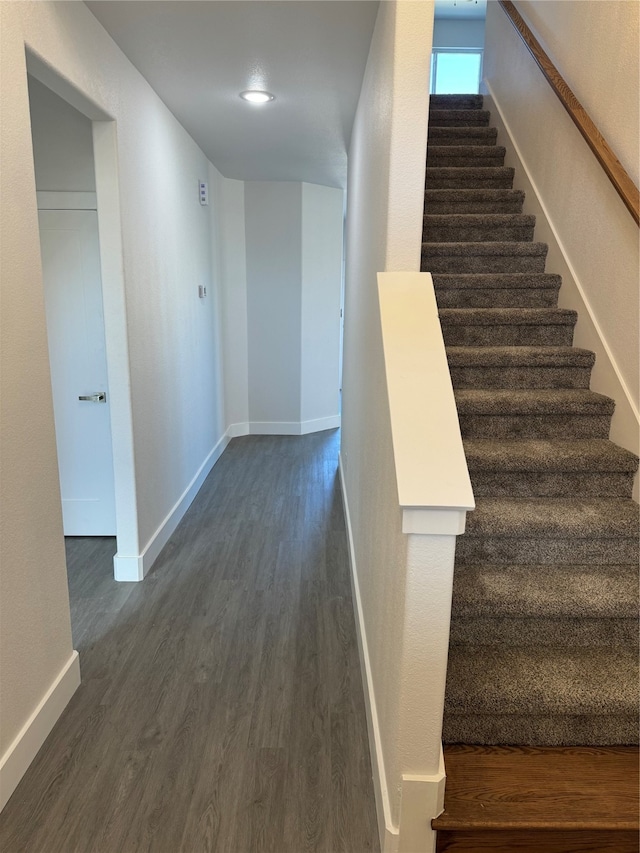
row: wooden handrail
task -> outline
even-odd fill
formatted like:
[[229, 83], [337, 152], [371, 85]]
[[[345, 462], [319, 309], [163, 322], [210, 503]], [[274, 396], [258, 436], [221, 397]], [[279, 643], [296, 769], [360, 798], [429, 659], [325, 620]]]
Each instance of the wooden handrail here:
[[637, 224], [640, 225], [640, 192], [604, 138], [531, 31], [511, 0], [498, 0], [548, 82], [591, 149]]

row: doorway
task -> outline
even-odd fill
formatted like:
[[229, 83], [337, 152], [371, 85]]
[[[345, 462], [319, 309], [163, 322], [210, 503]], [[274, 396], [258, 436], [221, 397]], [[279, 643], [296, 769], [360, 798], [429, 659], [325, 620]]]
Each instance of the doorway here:
[[116, 128], [113, 119], [27, 50], [28, 78], [45, 297], [64, 528], [65, 536], [116, 536], [117, 551], [113, 561], [115, 580], [141, 581], [134, 468], [132, 417], [118, 185]]

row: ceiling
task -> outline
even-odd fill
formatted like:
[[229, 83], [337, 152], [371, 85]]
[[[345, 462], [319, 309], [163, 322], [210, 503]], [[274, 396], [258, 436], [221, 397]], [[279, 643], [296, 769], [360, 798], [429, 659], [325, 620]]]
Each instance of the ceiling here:
[[435, 0], [435, 17], [441, 19], [478, 20], [484, 20], [486, 16], [486, 8], [487, 0]]
[[[102, 1], [85, 3], [222, 174], [231, 179], [301, 181], [345, 188], [348, 145], [379, 3], [366, 0], [283, 2], [268, 0], [131, 0], [125, 2]], [[239, 92], [253, 88], [266, 89], [275, 95], [275, 101], [257, 108], [239, 99]]]

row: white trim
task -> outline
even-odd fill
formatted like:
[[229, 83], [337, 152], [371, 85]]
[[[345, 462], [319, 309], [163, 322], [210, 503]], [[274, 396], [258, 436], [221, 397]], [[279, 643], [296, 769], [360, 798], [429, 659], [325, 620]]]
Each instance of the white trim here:
[[206, 478], [226, 448], [231, 438], [227, 431], [212, 449], [183, 493], [152, 536], [139, 556], [115, 555], [114, 560], [115, 579], [119, 581], [141, 581], [147, 575], [153, 564], [175, 530], [200, 489]]
[[80, 669], [78, 652], [74, 650], [70, 657], [14, 740], [0, 759], [0, 810], [4, 807], [48, 736], [80, 684]]
[[231, 424], [228, 428], [226, 434], [230, 439], [237, 437], [249, 435], [250, 433], [250, 424], [246, 422]]
[[67, 191], [37, 191], [37, 204], [38, 210], [97, 210], [97, 192]]
[[391, 808], [386, 780], [385, 766], [373, 682], [356, 565], [355, 551], [348, 499], [343, 472], [343, 459], [340, 453], [339, 462], [339, 470], [347, 533], [351, 582], [355, 614], [356, 629], [363, 682], [369, 745], [373, 778], [381, 853], [398, 853], [399, 829], [393, 823], [391, 817]]
[[403, 507], [402, 514], [402, 533], [408, 533], [434, 535], [452, 535], [456, 536], [464, 533], [466, 524], [466, 511], [455, 508], [419, 508]]
[[443, 753], [441, 747], [438, 773], [430, 776], [402, 775], [402, 788], [399, 853], [436, 853], [436, 831], [431, 828], [431, 821], [442, 813], [444, 809], [445, 781], [446, 779]]
[[[490, 84], [483, 80], [485, 107], [492, 112], [492, 124], [497, 127], [499, 138], [508, 138], [506, 165], [514, 165], [518, 172], [519, 188], [525, 191], [524, 213], [536, 215], [536, 238], [548, 244], [547, 268], [561, 275], [560, 305], [578, 311], [579, 317], [573, 344], [593, 351], [596, 355], [596, 362], [591, 381], [591, 389], [615, 399], [616, 406], [612, 420], [610, 438], [633, 453], [639, 454], [640, 415], [592, 308], [587, 296], [546, 207], [533, 177], [515, 140]], [[639, 476], [636, 475], [634, 494], [637, 501]]]
[[316, 432], [340, 427], [341, 420], [340, 415], [337, 415], [328, 417], [300, 422], [251, 422], [248, 424], [249, 434], [256, 435], [285, 435], [298, 436]]
[[[419, 509], [430, 511], [425, 529], [408, 530], [403, 527], [404, 532], [454, 534], [459, 532], [459, 513], [473, 509], [475, 504], [461, 437], [458, 417], [431, 273], [385, 272], [377, 275], [381, 328], [399, 505], [407, 508], [411, 520]], [[449, 510], [455, 512], [453, 529]], [[446, 527], [438, 529], [438, 521], [442, 521]]]
[[341, 425], [341, 416], [338, 415], [310, 420], [301, 422], [301, 436], [315, 432], [339, 428]]

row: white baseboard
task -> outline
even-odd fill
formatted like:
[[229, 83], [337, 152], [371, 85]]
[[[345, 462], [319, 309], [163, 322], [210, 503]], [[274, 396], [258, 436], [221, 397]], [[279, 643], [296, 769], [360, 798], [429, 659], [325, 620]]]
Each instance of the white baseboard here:
[[340, 428], [341, 424], [341, 416], [338, 415], [317, 419], [309, 420], [301, 422], [301, 430], [300, 434], [304, 435], [316, 432], [333, 429]]
[[79, 654], [75, 650], [21, 730], [0, 760], [0, 810], [4, 807], [80, 684]]
[[299, 422], [251, 422], [249, 425], [249, 433], [253, 435], [287, 435], [298, 436], [320, 431], [332, 429], [340, 427], [341, 421], [340, 415], [333, 416]]
[[[576, 310], [579, 316], [574, 338], [574, 345], [593, 351], [596, 355], [596, 361], [591, 378], [591, 389], [614, 399], [616, 406], [612, 420], [610, 436], [611, 440], [634, 453], [639, 454], [640, 417], [631, 395], [623, 378], [582, 285], [565, 249], [560, 236], [548, 213], [535, 181], [514, 139], [508, 122], [505, 117], [490, 85], [484, 80], [485, 95], [485, 108], [491, 110], [491, 123], [498, 128], [498, 143], [508, 139], [506, 165], [515, 166], [517, 173], [517, 187], [525, 191], [524, 213], [536, 215], [536, 239], [548, 244], [547, 271], [562, 275], [562, 286], [560, 292], [560, 307]], [[634, 496], [637, 501], [639, 478], [636, 474]]]
[[436, 853], [436, 831], [431, 828], [431, 820], [442, 813], [444, 809], [445, 782], [446, 778], [443, 753], [441, 747], [438, 773], [430, 776], [408, 775], [403, 774], [402, 783], [401, 815], [400, 823], [398, 853]]
[[354, 604], [356, 629], [363, 683], [368, 733], [381, 853], [399, 853], [399, 828], [393, 824], [391, 817], [391, 809], [385, 771], [384, 759], [368, 649], [356, 564], [355, 552], [348, 500], [343, 471], [343, 459], [340, 453], [339, 464], [340, 479], [348, 540], [351, 584]]
[[245, 436], [250, 434], [250, 424], [247, 422], [238, 423], [232, 424], [228, 427], [226, 434], [230, 439], [237, 437]]
[[196, 496], [206, 478], [226, 448], [231, 438], [227, 431], [210, 452], [181, 496], [152, 536], [140, 555], [134, 556], [118, 555], [114, 556], [114, 578], [119, 581], [141, 581], [146, 576]]
[[386, 778], [384, 758], [374, 690], [356, 563], [354, 543], [347, 492], [344, 479], [342, 455], [340, 453], [339, 466], [340, 479], [348, 541], [351, 583], [354, 605], [356, 629], [363, 683], [369, 743], [381, 853], [436, 853], [436, 832], [431, 829], [431, 820], [443, 812], [444, 807], [445, 771], [443, 754], [441, 747], [438, 773], [431, 776], [403, 775], [401, 788], [400, 825], [396, 826], [392, 821], [389, 794]]

